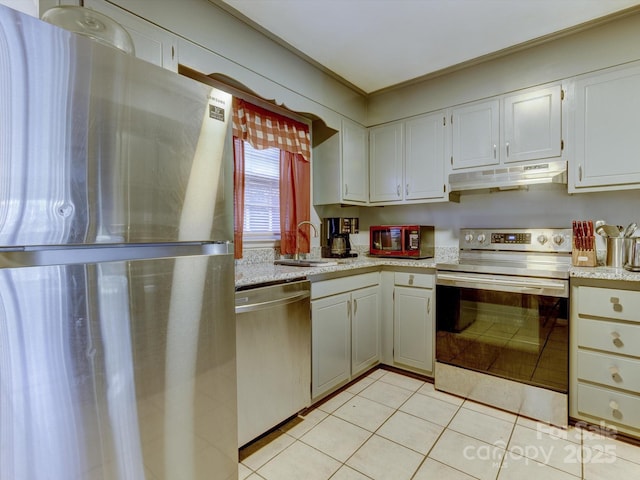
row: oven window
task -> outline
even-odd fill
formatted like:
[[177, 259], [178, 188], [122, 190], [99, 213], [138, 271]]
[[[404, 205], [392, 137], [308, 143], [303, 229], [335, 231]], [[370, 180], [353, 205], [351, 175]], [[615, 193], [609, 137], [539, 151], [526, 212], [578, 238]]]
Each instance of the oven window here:
[[436, 323], [437, 327], [436, 356], [440, 362], [566, 393], [568, 388], [568, 299], [556, 297], [445, 286], [438, 285], [436, 289]]

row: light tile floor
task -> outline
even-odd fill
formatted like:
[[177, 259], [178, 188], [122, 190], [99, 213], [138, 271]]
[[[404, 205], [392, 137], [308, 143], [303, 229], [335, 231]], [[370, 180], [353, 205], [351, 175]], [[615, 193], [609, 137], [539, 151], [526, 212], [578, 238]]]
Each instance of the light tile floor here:
[[240, 480], [425, 480], [506, 479], [585, 480], [640, 480], [640, 448], [616, 439], [614, 434], [603, 434], [588, 426], [573, 426], [563, 430], [434, 390], [433, 384], [379, 368], [319, 406], [241, 451]]

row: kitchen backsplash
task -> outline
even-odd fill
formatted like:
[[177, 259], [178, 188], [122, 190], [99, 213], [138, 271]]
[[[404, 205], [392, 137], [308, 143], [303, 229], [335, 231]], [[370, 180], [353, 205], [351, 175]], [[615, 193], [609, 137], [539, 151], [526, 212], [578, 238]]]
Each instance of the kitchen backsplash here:
[[[243, 258], [236, 260], [236, 265], [249, 265], [271, 263], [275, 260], [281, 258], [281, 254], [279, 248], [248, 248], [245, 246], [243, 250]], [[441, 247], [435, 246], [435, 257], [436, 261], [442, 261], [456, 259], [458, 255], [458, 250], [457, 246], [447, 246]], [[369, 245], [360, 245], [352, 244], [352, 251], [357, 252], [360, 257], [364, 256], [368, 253]], [[321, 258], [321, 248], [313, 246], [308, 258]]]

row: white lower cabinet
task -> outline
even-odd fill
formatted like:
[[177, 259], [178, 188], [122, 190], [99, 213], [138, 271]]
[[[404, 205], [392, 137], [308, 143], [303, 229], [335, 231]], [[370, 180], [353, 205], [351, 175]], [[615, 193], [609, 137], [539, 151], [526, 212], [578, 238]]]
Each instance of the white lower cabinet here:
[[350, 349], [351, 331], [349, 305], [350, 294], [346, 293], [312, 301], [311, 305], [312, 325], [312, 386], [311, 397], [315, 398], [350, 379]]
[[434, 348], [434, 324], [433, 319], [434, 303], [434, 276], [430, 274], [408, 273], [398, 273], [394, 275], [393, 310], [393, 362], [399, 367], [407, 366], [428, 374], [433, 374]]
[[609, 284], [605, 282], [604, 286], [573, 284], [571, 294], [571, 354], [570, 415], [574, 418], [597, 424], [603, 422], [626, 434], [640, 437], [640, 318], [637, 313], [640, 300], [640, 291], [627, 289], [631, 284]]
[[378, 363], [380, 359], [380, 317], [379, 272], [370, 273], [320, 281], [312, 283], [311, 313], [312, 317], [312, 351], [311, 394], [312, 400], [317, 400], [337, 389], [359, 374]]

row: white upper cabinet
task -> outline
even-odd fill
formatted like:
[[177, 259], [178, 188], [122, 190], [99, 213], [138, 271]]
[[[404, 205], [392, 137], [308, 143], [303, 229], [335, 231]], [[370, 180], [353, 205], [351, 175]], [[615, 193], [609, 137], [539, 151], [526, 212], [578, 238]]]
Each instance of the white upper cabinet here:
[[178, 68], [177, 49], [177, 39], [174, 34], [123, 10], [102, 0], [84, 0], [84, 6], [105, 14], [123, 26], [129, 33], [134, 44], [136, 57], [140, 58], [154, 64], [176, 72]]
[[445, 143], [445, 113], [441, 111], [402, 121], [371, 128], [369, 134], [370, 200], [371, 204], [386, 203], [411, 203], [421, 201], [445, 200], [444, 177]]
[[456, 169], [492, 165], [499, 163], [500, 130], [499, 121], [499, 100], [490, 100], [463, 105], [452, 109], [451, 119], [452, 135], [452, 146], [451, 167]]
[[547, 88], [539, 89], [505, 97], [503, 101], [503, 122], [504, 162], [515, 162], [557, 157], [561, 156], [561, 109], [562, 93], [560, 85], [555, 85]]
[[405, 122], [405, 200], [436, 199], [445, 199], [444, 163], [445, 159], [445, 111], [440, 111], [430, 114], [420, 116]]
[[452, 132], [452, 147], [451, 166], [453, 170], [561, 157], [562, 151], [562, 89], [560, 83], [546, 87], [530, 89], [520, 92], [456, 107], [451, 109]]
[[638, 127], [640, 123], [640, 63], [630, 67], [614, 68], [595, 74], [587, 75], [577, 78], [574, 86], [575, 106], [575, 116], [570, 119], [569, 130], [573, 135], [573, 151], [574, 164], [570, 163], [569, 192], [640, 188], [640, 137]]
[[333, 131], [327, 134], [326, 127], [318, 126], [314, 122], [313, 133], [313, 205], [339, 204], [364, 205], [368, 203], [369, 194], [368, 145], [368, 133], [366, 128], [344, 117], [341, 122], [341, 130], [337, 132]]
[[403, 154], [403, 123], [394, 123], [368, 129], [369, 131], [370, 202], [399, 201], [403, 199], [404, 177]]
[[341, 147], [342, 159], [342, 196], [343, 202], [347, 202], [366, 203], [368, 200], [369, 188], [367, 145], [368, 134], [366, 128], [356, 123], [343, 118], [342, 125]]

